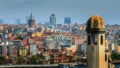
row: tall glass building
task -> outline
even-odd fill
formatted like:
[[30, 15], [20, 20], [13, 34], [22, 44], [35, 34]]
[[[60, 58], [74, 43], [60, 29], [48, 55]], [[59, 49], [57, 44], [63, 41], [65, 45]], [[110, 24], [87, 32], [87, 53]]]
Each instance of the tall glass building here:
[[71, 24], [71, 17], [65, 17], [64, 20], [64, 24]]
[[56, 19], [55, 14], [51, 14], [50, 19], [50, 24], [55, 25], [56, 25]]

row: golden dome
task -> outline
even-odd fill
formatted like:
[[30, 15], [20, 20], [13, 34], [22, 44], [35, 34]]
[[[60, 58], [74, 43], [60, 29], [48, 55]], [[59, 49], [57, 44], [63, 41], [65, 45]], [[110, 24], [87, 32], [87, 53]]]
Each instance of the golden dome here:
[[104, 20], [102, 19], [103, 18], [97, 15], [94, 15], [90, 17], [87, 22], [86, 31], [97, 30], [105, 30]]

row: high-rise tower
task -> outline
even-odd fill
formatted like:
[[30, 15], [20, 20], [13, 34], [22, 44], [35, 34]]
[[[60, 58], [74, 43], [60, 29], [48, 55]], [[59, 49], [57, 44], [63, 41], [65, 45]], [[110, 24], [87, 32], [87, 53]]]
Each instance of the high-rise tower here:
[[86, 29], [88, 41], [87, 39], [88, 43], [87, 48], [87, 68], [112, 68], [115, 66], [113, 65], [112, 64], [111, 55], [107, 44], [106, 43], [105, 33], [106, 31], [104, 23], [104, 21], [100, 16], [96, 15], [93, 16], [88, 19]]
[[71, 24], [71, 17], [65, 17], [64, 20], [64, 24]]
[[50, 24], [55, 25], [56, 25], [56, 19], [55, 14], [51, 14], [50, 19]]
[[35, 21], [31, 13], [29, 20], [28, 19], [28, 24], [29, 28], [35, 28]]

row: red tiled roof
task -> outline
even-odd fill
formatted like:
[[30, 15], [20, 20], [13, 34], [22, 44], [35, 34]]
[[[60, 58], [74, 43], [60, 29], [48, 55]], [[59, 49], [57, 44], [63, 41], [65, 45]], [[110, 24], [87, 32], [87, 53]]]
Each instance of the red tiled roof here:
[[33, 38], [29, 38], [28, 41], [30, 43], [35, 43], [35, 39]]
[[26, 45], [25, 48], [28, 49], [29, 49], [29, 45]]
[[62, 35], [67, 36], [73, 36], [75, 34], [71, 33], [65, 33]]
[[41, 37], [47, 37], [49, 35], [47, 34], [42, 34]]
[[24, 39], [22, 42], [22, 45], [25, 46], [27, 44], [27, 40]]
[[38, 37], [34, 40], [39, 41], [43, 40], [43, 38], [42, 37]]
[[63, 60], [65, 58], [59, 57], [56, 57], [51, 59], [55, 60]]

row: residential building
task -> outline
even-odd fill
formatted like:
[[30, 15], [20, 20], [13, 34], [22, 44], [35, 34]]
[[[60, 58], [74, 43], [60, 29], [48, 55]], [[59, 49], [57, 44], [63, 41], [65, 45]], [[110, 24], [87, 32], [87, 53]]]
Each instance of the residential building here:
[[30, 44], [30, 55], [36, 55], [37, 51], [37, 47], [36, 44]]
[[115, 45], [116, 44], [113, 43], [109, 44], [109, 49], [112, 51], [116, 50], [115, 49]]
[[27, 56], [27, 49], [24, 47], [20, 47], [19, 51], [19, 55], [25, 57], [23, 56]]
[[2, 50], [3, 46], [1, 44], [0, 47], [0, 54], [3, 54], [3, 48]]
[[120, 46], [117, 46], [117, 51], [120, 55]]

